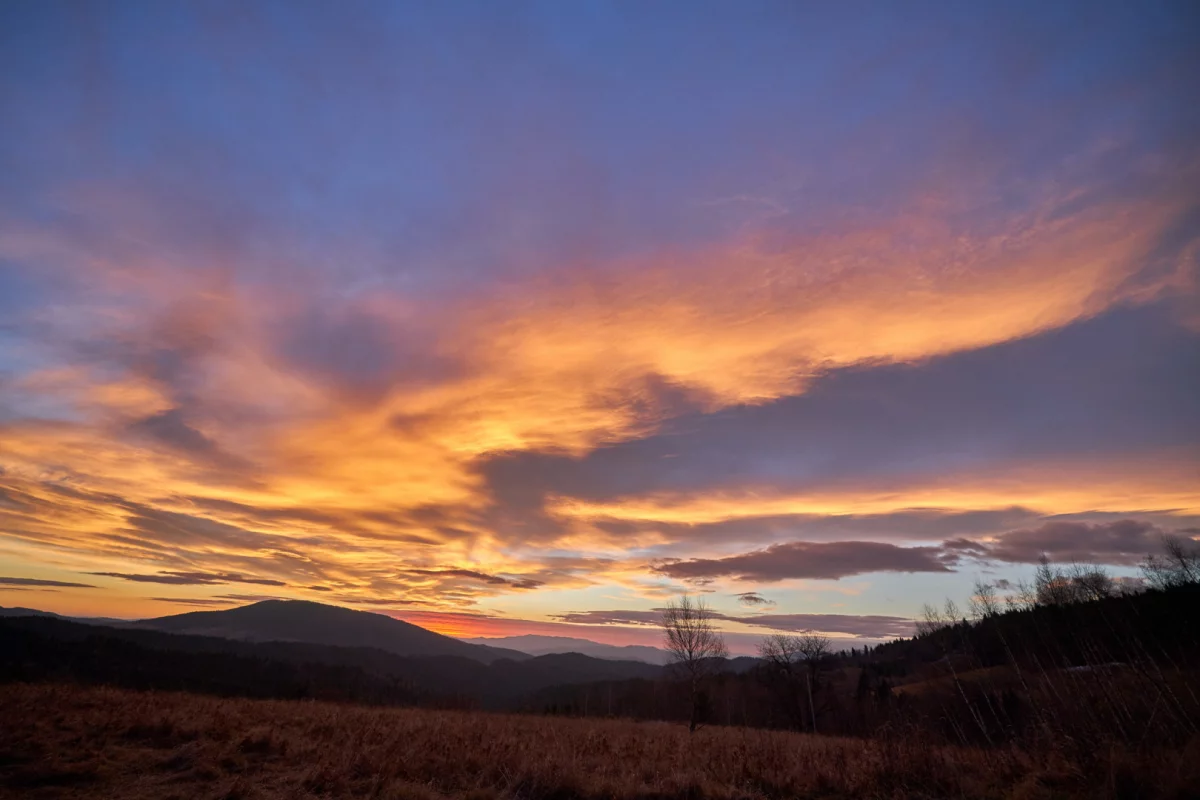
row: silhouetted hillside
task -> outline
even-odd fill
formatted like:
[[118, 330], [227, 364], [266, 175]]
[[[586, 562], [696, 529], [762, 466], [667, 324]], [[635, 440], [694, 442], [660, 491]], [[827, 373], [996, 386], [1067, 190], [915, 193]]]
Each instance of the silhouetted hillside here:
[[[1045, 597], [1005, 611], [1002, 606], [973, 620], [943, 621], [917, 637], [826, 656], [813, 666], [810, 696], [806, 669], [787, 673], [766, 662], [746, 658], [741, 672], [732, 661], [703, 686], [701, 719], [706, 723], [788, 728], [835, 735], [886, 736], [900, 731], [940, 742], [988, 746], [1009, 742], [1072, 741], [1083, 751], [1115, 741], [1128, 745], [1150, 740], [1178, 744], [1200, 733], [1200, 629], [1200, 584], [1085, 600], [1058, 601]], [[686, 721], [689, 714], [688, 694], [679, 681], [635, 679], [553, 686], [532, 694], [523, 707], [527, 711], [575, 716], [615, 716]]]
[[669, 661], [669, 653], [660, 648], [640, 645], [613, 645], [572, 637], [535, 635], [531, 634], [498, 638], [474, 638], [462, 640], [470, 643], [495, 647], [511, 648], [534, 656], [567, 653], [578, 653], [596, 658], [627, 661], [640, 661], [652, 664], [664, 665]]
[[127, 620], [103, 617], [70, 617], [51, 612], [22, 607], [0, 607], [0, 617], [16, 617], [39, 616], [65, 620], [92, 625], [123, 627], [134, 624]]
[[260, 697], [306, 697], [374, 703], [500, 708], [516, 707], [528, 695], [553, 685], [635, 678], [658, 678], [663, 668], [643, 663], [602, 660], [576, 654], [542, 656], [518, 661], [498, 659], [489, 664], [460, 656], [406, 657], [375, 648], [349, 647], [291, 642], [258, 642], [139, 629], [96, 626], [43, 616], [0, 617], [0, 681], [30, 681], [49, 680]]
[[527, 654], [513, 650], [470, 644], [385, 615], [307, 601], [289, 600], [270, 600], [228, 610], [193, 612], [140, 621], [132, 624], [137, 627], [171, 632], [258, 642], [297, 642], [345, 647], [372, 647], [402, 656], [459, 656], [486, 663], [504, 658], [518, 660], [530, 658]]
[[289, 652], [275, 646], [233, 642], [217, 638], [181, 636], [158, 632], [92, 626], [47, 616], [16, 616], [0, 618], [0, 682], [67, 682], [139, 689], [179, 690], [227, 696], [292, 699], [307, 698], [375, 704], [419, 704], [430, 699], [433, 693], [422, 692], [403, 678], [375, 670], [369, 660], [349, 650], [343, 653], [306, 652], [303, 645]]
[[1011, 663], [1053, 669], [1071, 669], [1149, 658], [1162, 664], [1187, 665], [1200, 658], [1200, 585], [1190, 585], [1094, 599], [1082, 602], [1043, 602], [995, 613], [969, 622], [964, 618], [940, 620], [917, 637], [881, 644], [849, 659], [852, 663], [868, 665], [897, 677], [912, 674], [926, 665], [944, 663], [951, 657], [987, 668]]
[[[1200, 701], [1194, 688], [1200, 676], [1200, 585], [1188, 584], [1137, 593], [1065, 600], [1043, 591], [1021, 606], [990, 608], [969, 622], [949, 612], [914, 638], [822, 657], [802, 671], [781, 670], [779, 665], [750, 658], [722, 660], [703, 687], [701, 722], [810, 730], [827, 734], [879, 736], [902, 730], [937, 742], [986, 746], [1018, 741], [1036, 745], [1041, 737], [1077, 743], [1081, 751], [1113, 741], [1132, 746], [1147, 738], [1178, 743], [1200, 733]], [[209, 613], [166, 618], [185, 629], [241, 633], [242, 639], [176, 634], [143, 627], [103, 627], [44, 616], [0, 617], [0, 680], [53, 680], [267, 697], [318, 697], [373, 703], [521, 710], [538, 713], [686, 720], [691, 709], [686, 687], [672, 667], [599, 659], [574, 653], [482, 661], [458, 655], [403, 656], [382, 649], [287, 641], [248, 641], [281, 606], [260, 605], [218, 614], [217, 620], [250, 616], [259, 626], [199, 627], [215, 618]], [[361, 641], [380, 619], [383, 631], [430, 632], [383, 617], [303, 602], [282, 605], [290, 624], [312, 613], [316, 632], [340, 619], [365, 624], [336, 638], [341, 641]]]
[[36, 616], [63, 619], [65, 618], [60, 615], [50, 612], [21, 607], [0, 607], [0, 617], [21, 617]]

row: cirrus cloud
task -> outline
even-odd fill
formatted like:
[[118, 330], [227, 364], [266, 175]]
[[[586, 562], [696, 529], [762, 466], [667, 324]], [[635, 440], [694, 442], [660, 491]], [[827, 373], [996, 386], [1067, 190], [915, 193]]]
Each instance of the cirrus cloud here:
[[272, 579], [254, 577], [231, 573], [187, 572], [175, 571], [162, 571], [152, 574], [137, 574], [110, 572], [93, 572], [88, 574], [107, 577], [111, 577], [133, 582], [179, 585], [213, 585], [231, 583], [242, 583], [273, 586], [285, 586], [285, 582]]
[[97, 588], [90, 584], [43, 579], [39, 579], [18, 577], [0, 577], [0, 586], [19, 587], [40, 587], [63, 588]]

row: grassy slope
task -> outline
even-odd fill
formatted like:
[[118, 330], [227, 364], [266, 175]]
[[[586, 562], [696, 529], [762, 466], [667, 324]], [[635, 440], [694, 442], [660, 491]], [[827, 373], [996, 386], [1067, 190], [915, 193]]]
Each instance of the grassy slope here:
[[309, 702], [245, 700], [56, 685], [0, 686], [0, 798], [258, 798], [367, 797], [416, 800], [517, 797], [539, 800], [554, 798], [970, 797], [975, 798], [1124, 797], [1189, 797], [1200, 787], [1200, 741], [1183, 751], [1144, 753], [1136, 758], [1116, 751], [1098, 755], [1104, 763], [1072, 764], [1057, 754], [924, 746], [912, 739], [863, 741], [740, 728], [705, 728], [691, 738], [680, 725], [404, 709], [382, 709]]

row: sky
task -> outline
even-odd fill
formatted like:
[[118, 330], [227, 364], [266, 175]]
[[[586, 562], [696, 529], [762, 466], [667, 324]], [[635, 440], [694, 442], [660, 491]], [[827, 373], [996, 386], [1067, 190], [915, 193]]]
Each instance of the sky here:
[[908, 635], [923, 603], [968, 598], [977, 579], [1005, 587], [1030, 575], [1038, 558], [1098, 564], [1128, 579], [1165, 534], [1200, 538], [1200, 14], [1193, 3], [973, 3], [265, 2], [91, 3], [13, 0], [0, 6], [0, 601], [80, 616], [148, 617], [290, 597], [385, 612], [455, 636], [558, 634], [618, 643], [656, 644], [657, 609], [682, 592], [704, 597], [738, 653], [768, 633], [818, 629], [845, 647]]

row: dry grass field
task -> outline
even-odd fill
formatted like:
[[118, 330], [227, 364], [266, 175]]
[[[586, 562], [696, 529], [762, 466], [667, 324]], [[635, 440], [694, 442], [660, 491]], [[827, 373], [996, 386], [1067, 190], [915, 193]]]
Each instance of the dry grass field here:
[[265, 798], [357, 797], [408, 800], [519, 798], [901, 798], [1195, 797], [1200, 786], [1200, 741], [1183, 751], [1137, 756], [1109, 751], [1085, 766], [1053, 750], [1033, 755], [1010, 749], [990, 750], [923, 746], [898, 735], [893, 741], [864, 741], [739, 728], [704, 728], [691, 738], [683, 725], [363, 707], [296, 701], [262, 701], [57, 685], [0, 685], [0, 798]]

